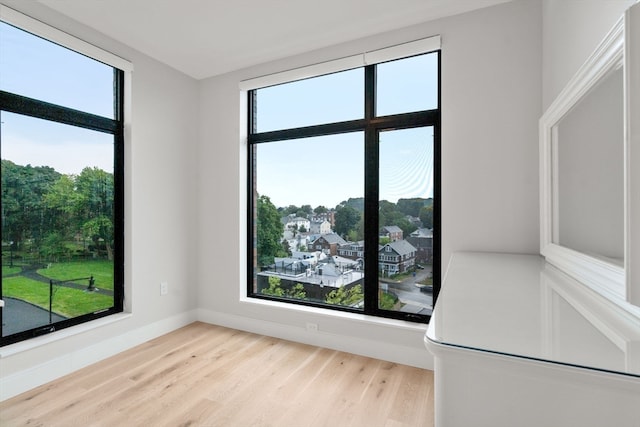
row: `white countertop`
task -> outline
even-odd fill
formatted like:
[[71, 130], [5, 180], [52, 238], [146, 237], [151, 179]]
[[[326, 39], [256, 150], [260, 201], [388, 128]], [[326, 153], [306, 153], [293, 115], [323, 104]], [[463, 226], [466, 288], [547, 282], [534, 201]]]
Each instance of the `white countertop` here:
[[435, 343], [564, 364], [640, 377], [640, 318], [607, 300], [545, 262], [542, 256], [506, 254], [461, 252], [453, 255], [428, 329], [426, 337]]

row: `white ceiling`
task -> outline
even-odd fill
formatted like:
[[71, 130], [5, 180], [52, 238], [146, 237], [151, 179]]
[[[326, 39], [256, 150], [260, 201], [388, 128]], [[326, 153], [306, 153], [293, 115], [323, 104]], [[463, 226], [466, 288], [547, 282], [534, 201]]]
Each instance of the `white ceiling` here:
[[505, 2], [510, 0], [194, 0], [37, 0], [43, 4], [62, 13], [197, 79], [203, 78], [351, 40]]

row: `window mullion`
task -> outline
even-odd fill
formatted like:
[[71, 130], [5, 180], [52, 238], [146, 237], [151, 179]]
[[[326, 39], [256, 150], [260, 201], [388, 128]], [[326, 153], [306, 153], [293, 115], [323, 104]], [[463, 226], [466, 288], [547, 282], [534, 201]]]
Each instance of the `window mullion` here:
[[93, 114], [54, 104], [3, 91], [0, 91], [0, 104], [3, 110], [14, 113], [73, 126], [80, 127], [96, 131], [108, 133], [116, 133], [118, 126], [118, 120], [111, 119], [99, 116]]
[[378, 165], [379, 159], [377, 131], [371, 123], [375, 115], [376, 102], [375, 97], [375, 65], [365, 67], [365, 119], [367, 124], [365, 130], [365, 231], [365, 248], [364, 305], [365, 313], [370, 314], [375, 311], [378, 305], [377, 281], [378, 273], [378, 220], [379, 176]]

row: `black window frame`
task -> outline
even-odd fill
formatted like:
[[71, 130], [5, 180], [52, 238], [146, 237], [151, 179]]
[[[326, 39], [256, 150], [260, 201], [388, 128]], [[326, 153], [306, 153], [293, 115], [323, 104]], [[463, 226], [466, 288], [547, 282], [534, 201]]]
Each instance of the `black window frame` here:
[[[113, 173], [114, 185], [114, 241], [113, 252], [114, 262], [113, 307], [56, 322], [2, 337], [2, 328], [0, 324], [0, 347], [27, 340], [39, 336], [108, 316], [124, 311], [124, 247], [125, 243], [124, 226], [124, 143], [124, 100], [125, 72], [112, 65], [106, 64], [114, 69], [114, 119], [109, 118], [20, 95], [0, 90], [0, 111], [8, 112], [114, 135], [114, 169]], [[2, 281], [0, 281], [0, 295], [2, 295]], [[4, 309], [0, 307], [0, 314], [4, 314]], [[46, 40], [51, 43], [58, 44], [50, 40]]]
[[[257, 132], [256, 121], [256, 89], [249, 90], [247, 94], [248, 139], [247, 191], [247, 296], [254, 298], [356, 313], [380, 317], [427, 323], [431, 316], [380, 309], [378, 305], [378, 254], [379, 217], [378, 213], [379, 199], [379, 134], [384, 131], [426, 127], [433, 127], [434, 160], [433, 231], [433, 260], [432, 269], [433, 291], [433, 306], [440, 292], [441, 274], [441, 110], [441, 49], [413, 56], [437, 54], [437, 108], [433, 109], [382, 116], [376, 116], [376, 64], [364, 65], [364, 118], [360, 119], [264, 132]], [[257, 265], [255, 223], [257, 216], [255, 181], [256, 150], [257, 144], [298, 139], [302, 141], [306, 138], [347, 133], [364, 131], [365, 187], [365, 205], [364, 209], [365, 225], [364, 307], [361, 309], [265, 295], [254, 291]]]

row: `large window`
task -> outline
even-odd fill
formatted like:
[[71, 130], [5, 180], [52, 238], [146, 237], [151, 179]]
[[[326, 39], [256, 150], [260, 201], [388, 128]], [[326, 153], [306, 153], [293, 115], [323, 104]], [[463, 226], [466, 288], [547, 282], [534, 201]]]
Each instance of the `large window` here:
[[439, 144], [440, 138], [439, 49], [431, 52], [253, 89], [248, 92], [249, 191], [248, 296], [422, 322], [428, 321], [439, 289], [439, 196]]
[[[28, 24], [33, 21], [3, 7], [3, 19], [0, 23], [0, 112], [2, 275], [0, 295], [4, 305], [0, 312], [2, 319], [0, 344], [6, 345], [118, 312], [123, 311], [123, 93], [124, 71], [26, 31], [12, 20], [5, 20], [4, 13]], [[46, 33], [59, 34], [41, 23], [34, 26]]]

